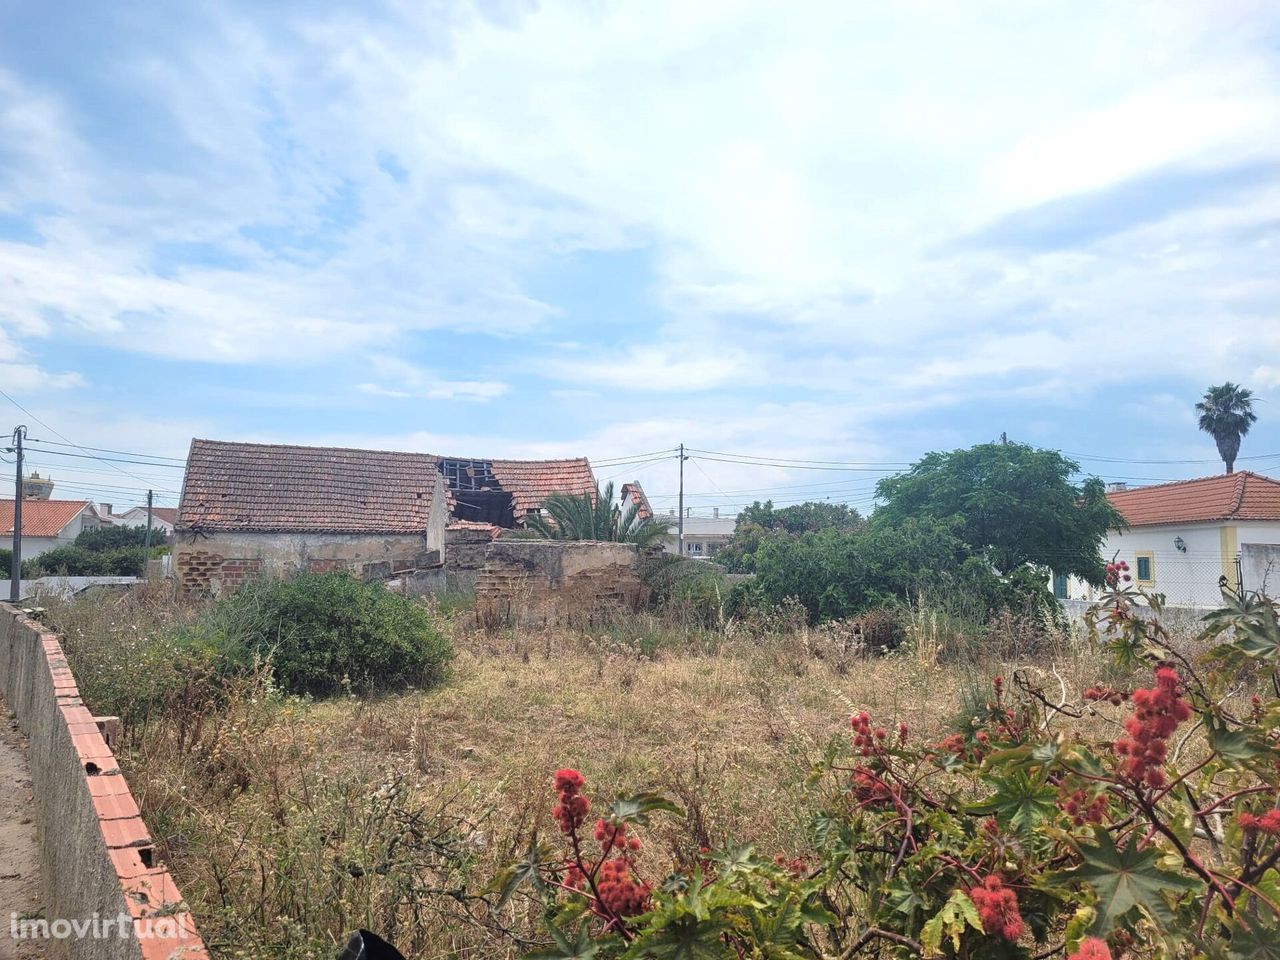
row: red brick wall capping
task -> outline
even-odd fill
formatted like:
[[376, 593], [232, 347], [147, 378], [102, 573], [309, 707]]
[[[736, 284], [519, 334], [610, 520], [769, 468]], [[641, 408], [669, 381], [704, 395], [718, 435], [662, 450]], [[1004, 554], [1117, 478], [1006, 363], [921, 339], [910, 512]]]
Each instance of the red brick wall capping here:
[[[8, 605], [0, 604], [0, 684], [24, 731], [49, 749], [31, 750], [32, 777], [38, 801], [51, 795], [53, 781], [67, 781], [63, 765], [79, 763], [79, 783], [55, 810], [36, 805], [45, 851], [47, 901], [60, 916], [83, 918], [96, 913], [102, 901], [101, 878], [114, 876], [113, 898], [133, 924], [133, 938], [67, 942], [70, 956], [108, 957], [117, 960], [207, 960], [209, 955], [172, 877], [156, 857], [154, 842], [107, 740], [118, 738], [119, 719], [96, 716], [82, 703], [58, 639]], [[90, 815], [99, 825], [93, 849], [77, 849], [70, 865], [49, 855], [66, 837], [65, 825]]]

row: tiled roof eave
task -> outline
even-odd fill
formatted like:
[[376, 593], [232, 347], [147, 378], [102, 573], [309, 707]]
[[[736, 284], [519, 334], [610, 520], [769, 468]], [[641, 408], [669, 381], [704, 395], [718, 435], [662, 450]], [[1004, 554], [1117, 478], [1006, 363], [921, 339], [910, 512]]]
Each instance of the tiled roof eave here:
[[300, 535], [325, 533], [334, 534], [383, 536], [392, 535], [416, 535], [425, 536], [431, 531], [425, 527], [403, 528], [359, 528], [280, 526], [236, 526], [221, 524], [196, 524], [175, 527], [175, 533], [271, 533]]

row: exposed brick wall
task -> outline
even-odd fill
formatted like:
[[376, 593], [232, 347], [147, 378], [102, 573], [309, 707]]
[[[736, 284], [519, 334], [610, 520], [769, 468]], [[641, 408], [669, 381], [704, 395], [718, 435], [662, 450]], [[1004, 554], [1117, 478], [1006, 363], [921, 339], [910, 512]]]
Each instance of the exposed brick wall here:
[[72, 960], [205, 960], [209, 956], [173, 880], [157, 858], [153, 841], [116, 761], [111, 742], [118, 734], [118, 720], [95, 717], [82, 701], [57, 637], [7, 604], [0, 604], [0, 683], [6, 700], [28, 738], [35, 813], [43, 848], [44, 920], [62, 919], [83, 922], [127, 917], [129, 937], [73, 938], [63, 942]]
[[635, 611], [646, 603], [649, 591], [639, 574], [639, 552], [635, 545], [573, 541], [497, 540], [487, 549], [485, 565], [476, 582], [477, 615], [483, 624], [524, 623], [566, 623], [581, 625], [602, 621], [624, 611]]
[[288, 577], [298, 571], [325, 572], [344, 571], [367, 580], [384, 580], [441, 567], [441, 552], [428, 537], [417, 535], [382, 535], [218, 533], [192, 540], [189, 532], [178, 539], [173, 548], [175, 574], [182, 589], [192, 594], [223, 595], [239, 589], [246, 582], [258, 576]]

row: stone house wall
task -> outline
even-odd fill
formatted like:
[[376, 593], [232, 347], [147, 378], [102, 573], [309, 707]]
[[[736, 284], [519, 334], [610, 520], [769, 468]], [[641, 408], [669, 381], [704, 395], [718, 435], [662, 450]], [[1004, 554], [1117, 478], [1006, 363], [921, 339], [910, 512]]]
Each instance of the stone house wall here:
[[173, 569], [180, 586], [186, 591], [222, 595], [234, 591], [246, 581], [260, 575], [287, 576], [299, 571], [321, 572], [344, 571], [365, 580], [387, 580], [442, 566], [443, 533], [437, 538], [408, 534], [378, 535], [365, 534], [279, 533], [248, 533], [219, 531], [193, 538], [190, 532], [180, 531], [173, 549]]
[[475, 585], [477, 617], [484, 625], [565, 623], [578, 626], [603, 621], [618, 613], [638, 611], [648, 600], [649, 590], [639, 574], [640, 551], [636, 545], [600, 542], [496, 539], [486, 550], [484, 566]]

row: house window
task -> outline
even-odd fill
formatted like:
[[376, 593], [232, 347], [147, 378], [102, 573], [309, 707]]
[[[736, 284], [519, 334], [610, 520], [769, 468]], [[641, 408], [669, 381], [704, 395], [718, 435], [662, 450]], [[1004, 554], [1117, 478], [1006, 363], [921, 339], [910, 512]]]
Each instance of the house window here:
[[1058, 599], [1068, 599], [1068, 578], [1066, 574], [1053, 573], [1053, 588], [1054, 596]]
[[1154, 582], [1154, 555], [1149, 552], [1137, 554], [1136, 559], [1136, 578], [1139, 583], [1149, 584]]

